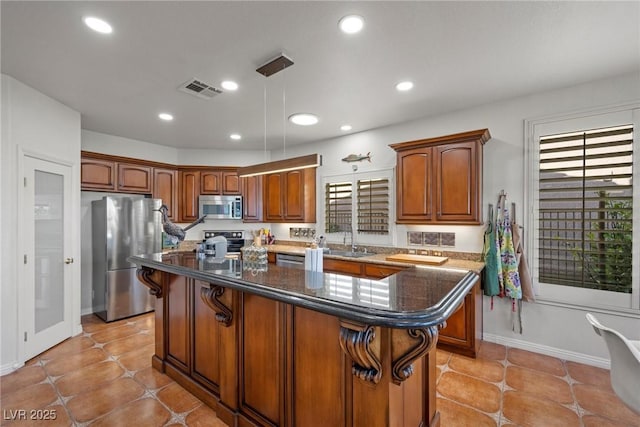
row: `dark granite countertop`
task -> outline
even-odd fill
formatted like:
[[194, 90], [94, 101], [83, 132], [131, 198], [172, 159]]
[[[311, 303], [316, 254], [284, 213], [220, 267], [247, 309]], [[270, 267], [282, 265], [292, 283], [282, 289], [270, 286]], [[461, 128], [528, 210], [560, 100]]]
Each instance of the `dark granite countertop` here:
[[218, 260], [198, 257], [195, 253], [178, 252], [165, 254], [160, 253], [128, 257], [129, 261], [135, 264], [247, 292], [347, 319], [373, 325], [401, 328], [416, 328], [441, 324], [453, 313], [479, 278], [476, 273], [464, 270], [439, 267], [421, 266], [405, 270], [383, 279], [377, 280], [358, 278], [340, 274], [311, 272], [299, 269], [269, 264], [266, 272], [243, 270], [242, 261], [235, 259]]

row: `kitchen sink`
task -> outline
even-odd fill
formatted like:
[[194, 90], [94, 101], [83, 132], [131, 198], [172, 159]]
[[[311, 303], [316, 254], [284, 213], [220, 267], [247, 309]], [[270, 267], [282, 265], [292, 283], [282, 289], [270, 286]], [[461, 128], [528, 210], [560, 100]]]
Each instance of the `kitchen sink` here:
[[370, 255], [374, 255], [374, 253], [370, 252], [358, 252], [348, 251], [334, 250], [330, 250], [325, 252], [325, 254], [330, 255], [342, 256], [343, 257], [358, 258], [365, 257]]

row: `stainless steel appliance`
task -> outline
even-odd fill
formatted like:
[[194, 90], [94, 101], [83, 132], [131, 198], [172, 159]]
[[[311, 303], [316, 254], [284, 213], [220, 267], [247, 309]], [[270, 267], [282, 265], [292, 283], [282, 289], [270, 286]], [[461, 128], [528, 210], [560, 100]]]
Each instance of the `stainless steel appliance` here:
[[92, 202], [93, 281], [93, 312], [107, 322], [155, 310], [155, 297], [150, 295], [147, 288], [136, 279], [136, 266], [126, 260], [131, 255], [162, 252], [162, 225], [160, 209], [162, 203], [161, 199], [151, 199], [140, 196], [108, 196]]
[[225, 237], [227, 241], [227, 254], [234, 255], [240, 255], [241, 251], [240, 249], [244, 246], [245, 242], [244, 237], [244, 232], [241, 230], [230, 231], [214, 230], [204, 230], [204, 236], [205, 244], [207, 239], [219, 236]]
[[201, 196], [199, 198], [199, 216], [207, 215], [206, 220], [213, 219], [242, 219], [242, 196]]
[[301, 255], [294, 255], [278, 253], [276, 255], [276, 265], [281, 266], [303, 269], [305, 264], [305, 256]]

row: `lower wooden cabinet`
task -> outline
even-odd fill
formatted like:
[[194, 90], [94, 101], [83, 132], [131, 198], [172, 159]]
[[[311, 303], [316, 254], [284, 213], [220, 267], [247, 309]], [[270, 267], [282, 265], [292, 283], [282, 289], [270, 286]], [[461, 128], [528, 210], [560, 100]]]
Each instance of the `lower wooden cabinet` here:
[[476, 357], [481, 342], [483, 326], [481, 281], [478, 281], [470, 293], [466, 296], [464, 301], [460, 308], [452, 315], [448, 318], [446, 327], [440, 330], [438, 343], [438, 347], [444, 350], [474, 358]]
[[[462, 305], [447, 321], [446, 327], [439, 331], [438, 348], [455, 353], [475, 358], [481, 342], [483, 326], [482, 305], [482, 285], [479, 281], [466, 297]], [[344, 274], [356, 277], [375, 279], [382, 279], [409, 267], [404, 267], [385, 265], [361, 261], [355, 261], [331, 258], [323, 258], [323, 268], [324, 272]], [[275, 262], [275, 253], [269, 253], [269, 262]]]

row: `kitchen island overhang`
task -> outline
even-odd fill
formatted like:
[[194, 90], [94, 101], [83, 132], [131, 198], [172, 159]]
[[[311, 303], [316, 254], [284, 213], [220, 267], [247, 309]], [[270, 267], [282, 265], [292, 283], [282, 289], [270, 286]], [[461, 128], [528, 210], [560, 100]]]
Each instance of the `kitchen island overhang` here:
[[[458, 307], [479, 279], [476, 273], [459, 270], [427, 267], [408, 269], [379, 281], [329, 273], [311, 272], [269, 264], [268, 271], [243, 270], [242, 261], [201, 259], [192, 253], [136, 255], [128, 259], [139, 266], [138, 277], [159, 300], [156, 307], [156, 353], [153, 358], [153, 366], [176, 380], [219, 412], [222, 419], [230, 425], [300, 425], [322, 418], [327, 425], [403, 425], [438, 425], [435, 407], [435, 352], [430, 352], [437, 340], [438, 330]], [[258, 395], [269, 390], [275, 396], [268, 400]], [[345, 412], [343, 416], [335, 416], [336, 410]]]

